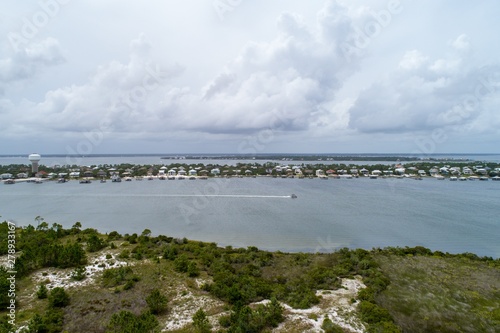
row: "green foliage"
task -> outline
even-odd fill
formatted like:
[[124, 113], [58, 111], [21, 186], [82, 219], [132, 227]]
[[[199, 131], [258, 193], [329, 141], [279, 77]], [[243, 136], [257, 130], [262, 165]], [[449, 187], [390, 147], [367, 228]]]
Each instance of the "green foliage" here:
[[159, 314], [167, 310], [167, 308], [168, 300], [166, 296], [162, 295], [158, 289], [154, 289], [146, 298], [146, 302], [152, 314]]
[[10, 291], [11, 283], [8, 279], [9, 277], [10, 279], [10, 274], [8, 274], [6, 269], [2, 266], [0, 266], [0, 306], [3, 310], [4, 309], [10, 304], [10, 298], [8, 295]]
[[128, 311], [123, 310], [117, 313], [113, 314], [106, 328], [106, 333], [135, 333], [139, 332], [144, 333], [149, 333], [158, 332], [159, 323], [155, 316], [148, 312], [142, 314], [138, 316]]
[[106, 243], [100, 238], [98, 236], [96, 233], [93, 233], [89, 235], [87, 241], [87, 251], [90, 252], [96, 252], [106, 247]]
[[198, 267], [194, 261], [190, 261], [188, 264], [187, 271], [189, 277], [196, 277], [200, 275], [200, 272]]
[[200, 308], [193, 316], [193, 325], [197, 333], [207, 333], [211, 332], [212, 327], [208, 319], [206, 314], [202, 308]]
[[107, 239], [109, 241], [117, 240], [123, 237], [116, 231], [113, 231], [109, 233]]
[[326, 317], [323, 321], [321, 328], [323, 329], [325, 333], [342, 333], [345, 331], [340, 326], [332, 322], [330, 318]]
[[43, 315], [35, 314], [28, 324], [28, 333], [59, 333], [63, 330], [64, 313], [62, 309], [54, 308], [49, 308]]
[[163, 258], [169, 260], [175, 260], [178, 254], [178, 250], [177, 246], [173, 245], [168, 245], [165, 249], [163, 254]]
[[230, 315], [226, 317], [222, 317], [219, 322], [222, 326], [227, 328], [227, 332], [241, 332], [256, 333], [276, 327], [284, 320], [282, 306], [275, 299], [266, 305], [259, 305], [253, 311], [249, 306], [235, 307]]
[[49, 306], [55, 308], [61, 308], [66, 306], [69, 305], [70, 301], [69, 295], [66, 292], [63, 287], [57, 287], [53, 289], [52, 289], [48, 297], [49, 302]]
[[81, 281], [85, 279], [86, 277], [86, 271], [84, 267], [80, 266], [81, 267], [77, 267], [72, 273], [72, 279], [73, 279], [77, 281]]
[[125, 290], [131, 289], [134, 285], [139, 279], [134, 273], [131, 267], [128, 266], [124, 267], [120, 267], [108, 269], [103, 272], [102, 279], [102, 283], [103, 287], [112, 288], [110, 287], [115, 287], [120, 285], [124, 285]]
[[62, 244], [57, 239], [57, 233], [65, 234], [66, 232], [57, 224], [53, 225], [55, 229], [49, 229], [43, 224], [41, 224], [37, 230], [30, 225], [22, 229], [17, 239], [17, 250], [21, 251], [21, 255], [16, 259], [15, 268], [18, 278], [22, 277], [37, 269], [45, 267], [53, 267], [66, 268], [79, 266], [87, 263], [87, 259], [84, 251], [80, 244], [76, 243]]
[[361, 301], [358, 306], [358, 310], [360, 314], [361, 319], [369, 324], [376, 324], [382, 322], [392, 322], [392, 318], [388, 311], [374, 303], [366, 301]]
[[189, 261], [189, 260], [185, 254], [182, 254], [174, 260], [174, 264], [175, 270], [182, 273], [186, 273], [188, 271]]
[[48, 290], [45, 284], [40, 284], [36, 294], [38, 299], [46, 299], [48, 296]]
[[5, 315], [0, 317], [0, 332], [14, 332], [14, 326], [9, 323], [9, 322], [11, 319]]
[[123, 250], [122, 250], [120, 254], [118, 256], [119, 259], [128, 259], [130, 256], [130, 251], [126, 249], [125, 249]]

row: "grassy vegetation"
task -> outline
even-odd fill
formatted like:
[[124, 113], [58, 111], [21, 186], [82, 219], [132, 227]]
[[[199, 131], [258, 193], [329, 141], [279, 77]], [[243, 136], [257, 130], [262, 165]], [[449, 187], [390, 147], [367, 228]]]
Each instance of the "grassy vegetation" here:
[[[82, 230], [80, 223], [67, 230], [55, 224], [51, 227], [41, 222], [37, 228], [30, 226], [17, 230], [18, 261], [23, 269], [16, 282], [18, 307], [16, 322], [34, 327], [47, 327], [50, 332], [132, 332], [138, 330], [153, 332], [163, 329], [180, 332], [259, 332], [270, 331], [286, 319], [287, 313], [281, 304], [286, 304], [296, 309], [307, 309], [321, 302], [323, 296], [318, 291], [340, 289], [342, 278], [362, 277], [365, 286], [351, 302], [357, 305], [357, 315], [364, 323], [367, 332], [500, 332], [500, 261], [489, 258], [479, 258], [472, 254], [452, 255], [434, 252], [421, 247], [376, 249], [372, 251], [343, 249], [327, 254], [266, 252], [253, 247], [244, 248], [220, 247], [214, 244], [162, 236], [153, 237], [147, 228], [142, 234], [122, 235], [115, 231], [103, 236], [93, 229]], [[320, 324], [325, 332], [347, 331], [326, 316]], [[5, 295], [9, 284], [3, 283], [7, 272], [0, 269], [0, 295]], [[57, 276], [66, 277], [65, 290], [56, 285]], [[7, 329], [8, 325], [3, 318], [0, 322], [0, 332]], [[96, 272], [85, 271], [82, 265], [91, 265]], [[291, 325], [299, 333], [302, 323]], [[308, 319], [320, 320], [312, 312]], [[271, 303], [255, 304], [269, 299]], [[9, 300], [0, 298], [4, 305]], [[0, 224], [0, 232], [6, 228]]]
[[377, 296], [377, 302], [389, 311], [399, 326], [406, 332], [500, 332], [500, 273], [498, 261], [486, 261], [460, 256], [447, 257], [432, 255], [411, 255], [377, 254], [376, 259], [390, 280], [388, 288]]

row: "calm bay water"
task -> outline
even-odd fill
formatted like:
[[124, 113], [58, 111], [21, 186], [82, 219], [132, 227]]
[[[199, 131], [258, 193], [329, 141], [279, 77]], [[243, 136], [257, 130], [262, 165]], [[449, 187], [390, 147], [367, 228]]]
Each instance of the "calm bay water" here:
[[[58, 223], [69, 228], [78, 220], [86, 227], [96, 228], [103, 232], [140, 233], [146, 228], [157, 234], [214, 242], [220, 245], [247, 246], [254, 245], [262, 249], [292, 251], [331, 251], [339, 247], [362, 248], [421, 245], [432, 249], [454, 253], [469, 252], [500, 258], [500, 182], [482, 181], [453, 182], [428, 179], [417, 181], [410, 179], [280, 179], [262, 178], [191, 180], [149, 180], [115, 183], [103, 183], [79, 184], [76, 180], [65, 183], [47, 182], [43, 184], [19, 183], [12, 185], [0, 185], [0, 214], [3, 220], [13, 220], [19, 225], [35, 224], [34, 218], [41, 215], [49, 224]], [[289, 198], [292, 193], [297, 195], [297, 199]]]

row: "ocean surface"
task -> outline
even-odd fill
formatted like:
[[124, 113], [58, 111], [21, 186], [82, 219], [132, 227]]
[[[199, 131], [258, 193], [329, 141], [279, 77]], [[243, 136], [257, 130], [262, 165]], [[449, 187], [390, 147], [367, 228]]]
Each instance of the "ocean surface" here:
[[[140, 233], [147, 228], [156, 234], [213, 242], [223, 246], [245, 247], [252, 245], [266, 250], [329, 252], [341, 247], [370, 249], [374, 247], [397, 246], [424, 246], [434, 250], [453, 253], [470, 252], [483, 256], [500, 257], [500, 182], [490, 181], [451, 182], [447, 180], [425, 179], [421, 181], [410, 179], [288, 179], [260, 177], [256, 178], [223, 178], [203, 180], [149, 180], [115, 183], [94, 181], [90, 184], [46, 182], [42, 184], [20, 183], [13, 185], [0, 185], [0, 219], [13, 221], [20, 225], [36, 224], [35, 217], [42, 216], [48, 224], [59, 223], [68, 228], [79, 220], [85, 228], [95, 228], [103, 232]], [[296, 193], [297, 199], [289, 198]]]

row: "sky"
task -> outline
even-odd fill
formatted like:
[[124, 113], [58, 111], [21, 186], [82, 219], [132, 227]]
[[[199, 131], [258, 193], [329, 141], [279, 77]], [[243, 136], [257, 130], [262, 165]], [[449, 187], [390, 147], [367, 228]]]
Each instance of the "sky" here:
[[492, 0], [477, 1], [339, 0], [187, 0], [183, 1], [161, 0], [138, 1], [124, 0], [43, 0], [31, 1], [3, 0], [0, 5], [0, 154], [23, 154], [35, 152], [46, 154], [166, 153], [401, 153], [412, 154], [455, 153], [498, 153], [500, 145], [500, 63], [499, 23], [500, 2]]

